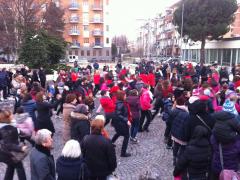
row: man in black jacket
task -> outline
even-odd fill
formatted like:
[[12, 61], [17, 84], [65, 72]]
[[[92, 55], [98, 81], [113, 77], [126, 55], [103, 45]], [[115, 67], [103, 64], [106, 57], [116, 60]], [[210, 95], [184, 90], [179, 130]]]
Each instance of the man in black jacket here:
[[38, 131], [35, 138], [36, 144], [36, 145], [33, 149], [30, 155], [31, 178], [31, 180], [55, 180], [55, 164], [53, 156], [50, 151], [52, 148], [53, 140], [51, 136], [52, 134], [49, 130], [45, 129], [42, 129]]
[[3, 99], [7, 99], [7, 91], [8, 79], [8, 75], [5, 68], [3, 68], [1, 72], [0, 70], [0, 91], [3, 91]]

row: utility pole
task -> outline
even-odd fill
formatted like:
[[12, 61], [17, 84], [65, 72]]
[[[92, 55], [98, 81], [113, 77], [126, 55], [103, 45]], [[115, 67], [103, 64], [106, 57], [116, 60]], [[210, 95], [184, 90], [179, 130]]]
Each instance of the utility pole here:
[[183, 61], [183, 46], [182, 48], [183, 40], [183, 33], [184, 19], [184, 2], [183, 0], [182, 9], [182, 16], [181, 29], [181, 38], [180, 36], [181, 42], [181, 61]]

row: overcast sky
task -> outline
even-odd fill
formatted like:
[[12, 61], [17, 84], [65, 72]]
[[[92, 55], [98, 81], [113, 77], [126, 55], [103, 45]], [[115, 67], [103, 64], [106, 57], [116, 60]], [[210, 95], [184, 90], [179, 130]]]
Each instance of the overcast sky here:
[[111, 5], [111, 12], [110, 10], [111, 18], [111, 30], [113, 37], [114, 35], [118, 35], [125, 34], [131, 40], [135, 40], [137, 36], [138, 28], [145, 22], [143, 21], [139, 21], [136, 19], [146, 19], [155, 17], [157, 14], [161, 13], [164, 9], [179, 0], [112, 0], [110, 1]]

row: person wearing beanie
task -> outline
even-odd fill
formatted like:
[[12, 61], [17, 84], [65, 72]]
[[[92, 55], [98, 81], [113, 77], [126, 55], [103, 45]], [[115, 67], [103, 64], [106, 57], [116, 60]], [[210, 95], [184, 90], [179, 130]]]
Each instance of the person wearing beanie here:
[[[202, 95], [207, 97], [206, 102], [207, 100], [207, 111], [210, 113], [214, 113], [214, 109], [213, 104], [214, 98], [213, 100], [212, 94], [209, 88], [205, 89], [204, 89], [203, 93], [204, 94]], [[216, 102], [215, 104], [216, 107]], [[216, 99], [214, 100], [216, 101]]]
[[223, 105], [223, 111], [231, 113], [237, 116], [238, 114], [237, 109], [236, 111], [235, 104], [231, 101], [229, 100], [231, 99], [227, 99]]
[[176, 99], [177, 106], [171, 112], [169, 118], [169, 122], [171, 129], [171, 134], [173, 142], [173, 164], [176, 165], [177, 160], [181, 155], [182, 154], [187, 143], [185, 135], [185, 124], [188, 118], [188, 110], [186, 106], [185, 107], [186, 100], [184, 96], [182, 96]]
[[[215, 121], [213, 117], [211, 116], [207, 110], [207, 101], [202, 99], [204, 97], [191, 96], [193, 97], [190, 97], [187, 103], [189, 114], [188, 120], [186, 123], [185, 127], [186, 141], [188, 142], [191, 138], [194, 132], [195, 127], [199, 125], [205, 127], [205, 123], [206, 124], [210, 127], [211, 130], [213, 128]], [[208, 137], [210, 138], [211, 132], [209, 131]], [[201, 121], [200, 119], [201, 117]]]
[[81, 104], [77, 105], [74, 111], [70, 113], [71, 122], [71, 126], [70, 130], [71, 134], [71, 139], [75, 139], [76, 140], [80, 143], [81, 143], [85, 135], [90, 134], [90, 122], [88, 116], [89, 115], [88, 106], [84, 104]]
[[222, 147], [222, 151], [224, 162], [224, 169], [232, 170], [236, 171], [238, 170], [240, 149], [240, 140], [239, 136], [240, 132], [240, 121], [239, 121], [234, 113], [234, 105], [229, 99], [225, 101], [223, 111], [215, 112], [212, 116], [215, 120], [216, 122], [212, 131], [211, 141], [213, 153], [212, 164], [212, 170], [213, 174], [217, 180], [219, 175], [222, 170], [219, 151], [219, 145], [220, 143]]

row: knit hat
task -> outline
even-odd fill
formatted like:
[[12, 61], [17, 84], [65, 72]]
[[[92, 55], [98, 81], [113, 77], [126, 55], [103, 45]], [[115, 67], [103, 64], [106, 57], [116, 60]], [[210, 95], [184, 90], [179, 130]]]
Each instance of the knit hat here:
[[235, 92], [231, 90], [227, 90], [225, 93], [225, 95], [226, 99], [230, 98], [230, 97], [235, 95], [236, 93]]
[[84, 104], [81, 104], [77, 105], [74, 111], [75, 112], [83, 114], [86, 114], [84, 115], [88, 114], [88, 106]]
[[211, 95], [211, 91], [209, 89], [205, 89], [203, 94], [210, 97]]
[[195, 96], [191, 96], [188, 101], [189, 101], [190, 104], [192, 104], [196, 101], [199, 100], [199, 97]]
[[235, 107], [235, 105], [232, 101], [231, 102], [228, 98], [223, 105], [223, 111], [229, 112], [237, 115], [238, 113]]

